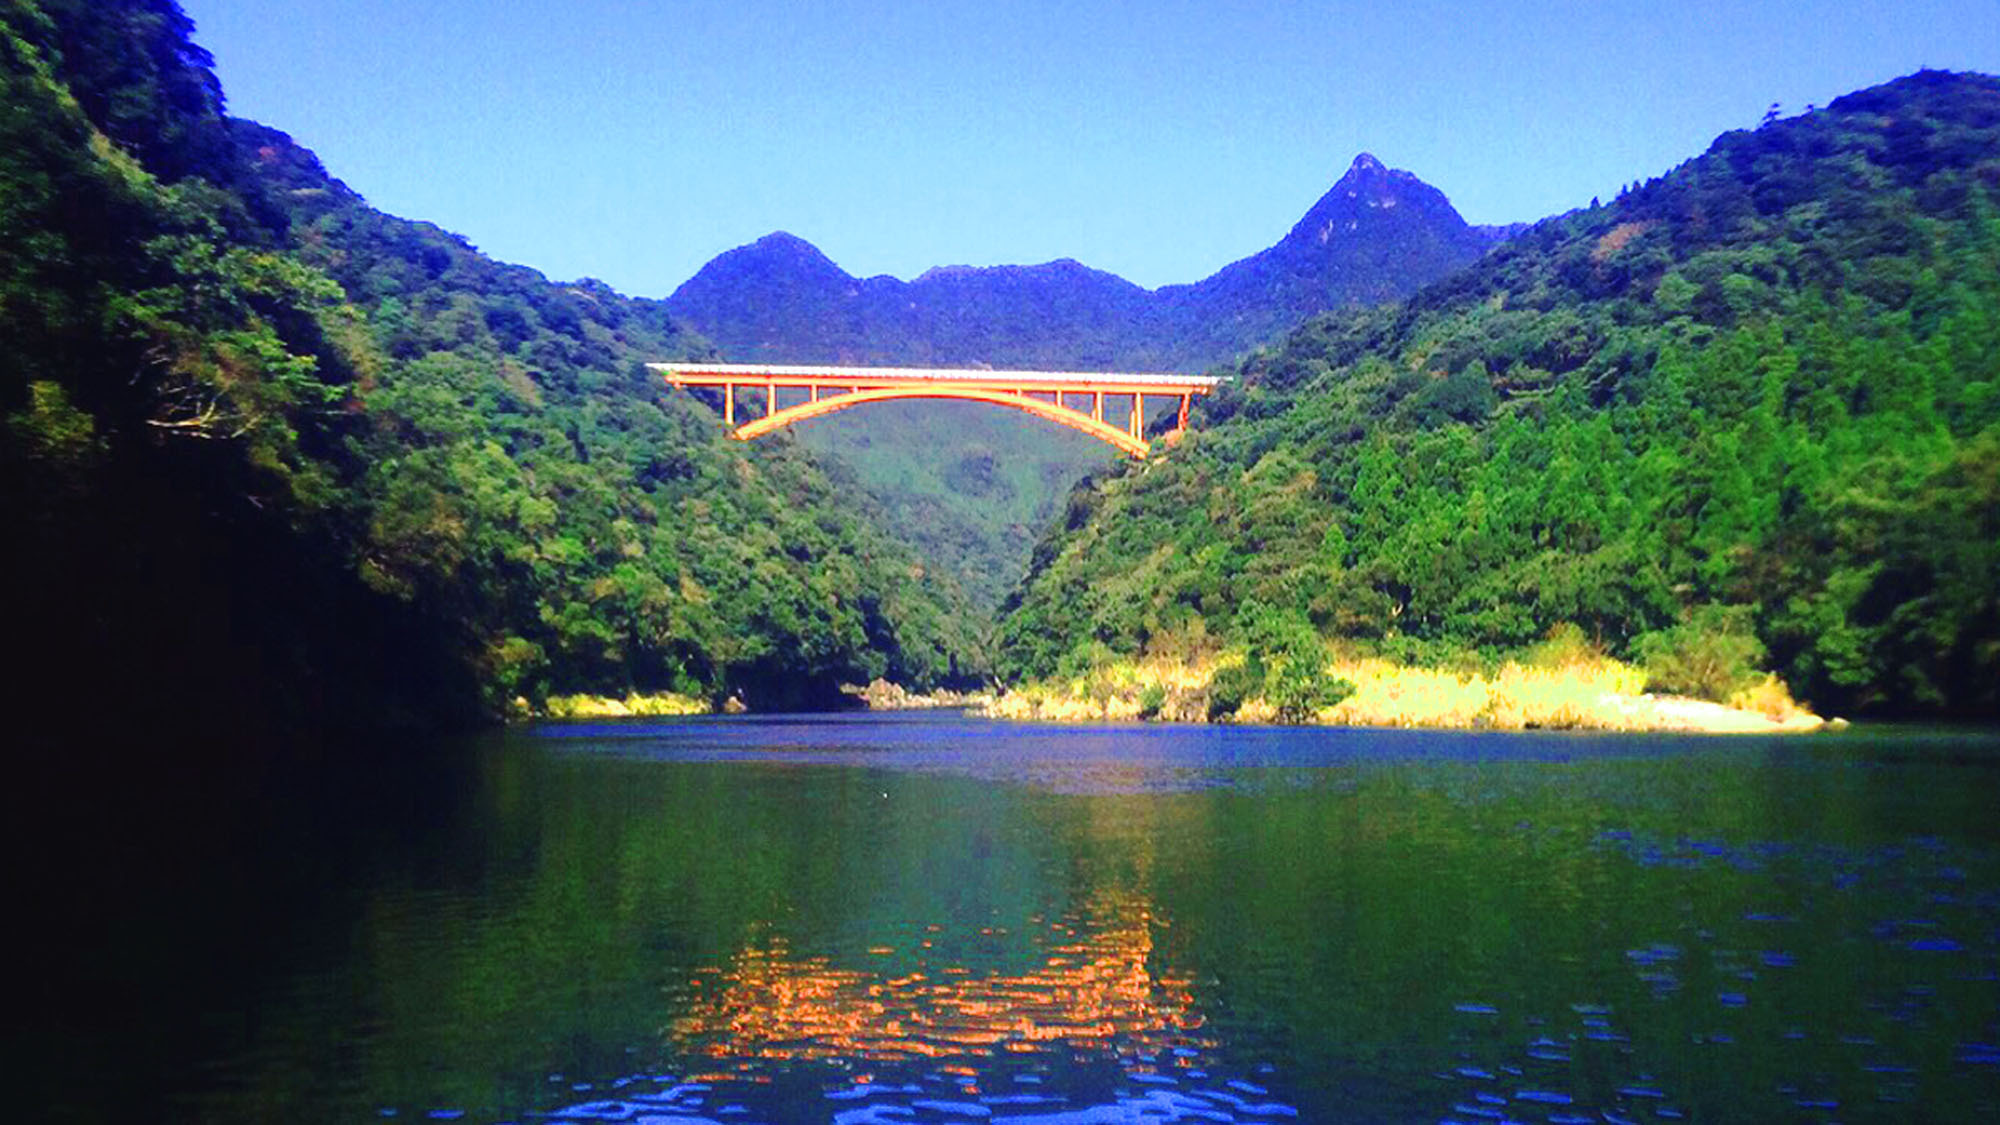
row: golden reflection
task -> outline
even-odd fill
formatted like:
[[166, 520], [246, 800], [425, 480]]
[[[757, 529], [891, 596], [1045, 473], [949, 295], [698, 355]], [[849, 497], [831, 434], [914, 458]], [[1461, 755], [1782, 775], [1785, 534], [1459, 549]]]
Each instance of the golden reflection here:
[[[689, 1014], [672, 1024], [672, 1032], [697, 1052], [747, 1065], [762, 1061], [853, 1059], [874, 1062], [925, 1060], [995, 1052], [1036, 1052], [1057, 1048], [1170, 1058], [1170, 1048], [1213, 1046], [1191, 1034], [1203, 1024], [1185, 979], [1155, 974], [1151, 966], [1153, 920], [1143, 902], [1125, 899], [1101, 904], [1100, 920], [1073, 926], [1053, 922], [1041, 966], [1021, 974], [979, 974], [961, 965], [932, 966], [926, 957], [906, 972], [836, 967], [827, 956], [794, 957], [781, 939], [744, 950], [727, 966], [696, 977], [696, 998]], [[888, 947], [872, 947], [869, 954], [887, 955]]]

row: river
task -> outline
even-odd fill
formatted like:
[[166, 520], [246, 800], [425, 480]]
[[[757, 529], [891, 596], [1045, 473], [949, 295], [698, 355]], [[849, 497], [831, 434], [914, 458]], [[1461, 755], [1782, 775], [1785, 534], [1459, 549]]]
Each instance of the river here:
[[510, 1121], [775, 1122], [1472, 1121], [1993, 1121], [2000, 1113], [2000, 739], [1987, 732], [1882, 728], [1774, 739], [1358, 731], [1306, 728], [1016, 726], [939, 714], [552, 724], [369, 758], [367, 770], [321, 769], [176, 802], [141, 829], [65, 810], [66, 840], [132, 834], [123, 844], [50, 855], [13, 928], [61, 937], [24, 979], [12, 1054], [31, 1119], [250, 1122]]

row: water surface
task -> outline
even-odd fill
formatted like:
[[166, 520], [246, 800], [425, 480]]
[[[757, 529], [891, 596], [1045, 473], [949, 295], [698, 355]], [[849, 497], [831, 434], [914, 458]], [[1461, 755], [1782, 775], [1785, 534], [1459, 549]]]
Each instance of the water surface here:
[[86, 918], [45, 984], [54, 1000], [22, 1037], [32, 1096], [62, 1119], [775, 1122], [1465, 1121], [1469, 1122], [2000, 1120], [2000, 739], [1973, 732], [1884, 730], [1773, 740], [1225, 728], [1016, 726], [940, 715], [548, 725], [373, 766], [364, 781], [274, 785], [204, 815], [240, 819], [181, 840], [162, 832], [57, 881], [93, 890], [63, 916]]

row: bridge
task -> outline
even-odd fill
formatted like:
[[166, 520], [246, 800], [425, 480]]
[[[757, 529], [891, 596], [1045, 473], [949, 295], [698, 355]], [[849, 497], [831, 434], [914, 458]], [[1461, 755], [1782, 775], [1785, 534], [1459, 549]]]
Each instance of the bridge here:
[[[1187, 428], [1191, 397], [1212, 392], [1220, 378], [1180, 374], [1060, 372], [1050, 371], [727, 364], [649, 363], [675, 387], [705, 387], [721, 389], [723, 418], [735, 438], [746, 441], [794, 423], [867, 403], [920, 398], [978, 401], [1015, 408], [1084, 432], [1141, 459], [1148, 453], [1144, 434], [1148, 397], [1177, 399], [1176, 435]], [[743, 388], [762, 391], [762, 415], [738, 424], [737, 391]], [[1107, 420], [1107, 398], [1113, 414]]]

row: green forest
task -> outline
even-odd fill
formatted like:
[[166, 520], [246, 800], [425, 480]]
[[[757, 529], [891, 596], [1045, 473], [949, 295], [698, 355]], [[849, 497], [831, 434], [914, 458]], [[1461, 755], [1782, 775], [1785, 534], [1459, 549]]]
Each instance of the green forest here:
[[1568, 628], [1610, 653], [1690, 676], [1772, 670], [1825, 714], [1991, 715], [2000, 709], [2000, 80], [1923, 72], [1721, 138], [1703, 155], [1610, 201], [1545, 221], [1400, 306], [1319, 317], [1235, 366], [1233, 384], [1203, 406], [1189, 439], [1150, 464], [1115, 468], [1082, 485], [1040, 545], [1029, 578], [1004, 607], [995, 650], [1005, 679], [1075, 675], [1115, 657], [1225, 643], [1275, 649], [1325, 639], [1424, 665], [1488, 661]]
[[885, 676], [917, 686], [976, 683], [987, 670], [977, 623], [961, 595], [840, 495], [824, 468], [785, 443], [729, 443], [706, 404], [662, 386], [643, 363], [712, 353], [653, 302], [624, 298], [599, 283], [559, 284], [486, 258], [457, 236], [375, 211], [279, 131], [227, 117], [210, 61], [172, 0], [5, 0], [0, 16], [0, 519], [10, 531], [11, 642], [33, 667], [9, 688], [44, 711], [92, 718], [116, 712], [147, 724], [221, 716], [379, 725], [466, 725], [553, 691], [671, 690], [763, 708], [828, 705], [842, 682]]
[[[1825, 713], [1960, 716], [2000, 714], [2000, 80], [1928, 71], [1722, 137], [1702, 156], [1601, 203], [1543, 221], [1402, 303], [1323, 314], [1225, 369], [1231, 383], [1197, 408], [1193, 432], [1144, 463], [1105, 463], [1050, 514], [1035, 498], [1062, 465], [1008, 464], [995, 430], [939, 457], [936, 487], [991, 499], [991, 524], [972, 527], [869, 495], [852, 465], [909, 454], [871, 446], [856, 416], [815, 455], [793, 440], [729, 442], [709, 399], [666, 388], [644, 363], [717, 354], [663, 304], [493, 261], [455, 234], [376, 211], [282, 132], [228, 115], [211, 63], [174, 0], [0, 0], [0, 507], [12, 649], [32, 656], [7, 686], [33, 713], [147, 729], [208, 723], [434, 728], [486, 723], [563, 693], [669, 692], [764, 710], [837, 706], [840, 685], [883, 677], [920, 690], [1071, 675], [1139, 654], [1249, 647], [1255, 660], [1335, 645], [1433, 667], [1489, 662], [1561, 635], [1646, 664], [1667, 688], [1717, 693], [1713, 679], [1773, 672]], [[979, 563], [994, 542], [1037, 536], [1030, 573], [1017, 589]]]

